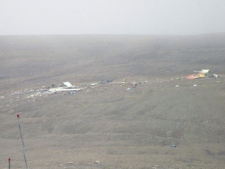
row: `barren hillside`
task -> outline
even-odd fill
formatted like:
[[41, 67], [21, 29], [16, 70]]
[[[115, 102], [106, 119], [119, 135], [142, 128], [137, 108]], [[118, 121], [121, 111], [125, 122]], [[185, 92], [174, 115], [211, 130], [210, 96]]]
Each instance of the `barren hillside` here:
[[[28, 168], [38, 169], [61, 168], [113, 168], [156, 168], [160, 169], [189, 168], [215, 168], [222, 169], [225, 164], [225, 107], [224, 103], [225, 97], [225, 34], [209, 34], [194, 36], [154, 36], [122, 35], [66, 35], [44, 36], [0, 36], [0, 43], [0, 142], [0, 168], [7, 168], [7, 160], [10, 156], [12, 160], [12, 168], [24, 168], [24, 164], [18, 125], [16, 114], [20, 114], [27, 158]], [[52, 84], [56, 85], [68, 81], [82, 90], [78, 92], [61, 92], [50, 94], [46, 92]], [[207, 78], [188, 80], [184, 77], [194, 72], [194, 70], [209, 69], [220, 76], [218, 79], [212, 78]]]

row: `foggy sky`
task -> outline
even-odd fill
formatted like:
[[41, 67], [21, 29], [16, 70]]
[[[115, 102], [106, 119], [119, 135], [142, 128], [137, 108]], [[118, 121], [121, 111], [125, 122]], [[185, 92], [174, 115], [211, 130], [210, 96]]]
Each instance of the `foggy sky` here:
[[54, 34], [148, 34], [153, 35], [158, 34], [179, 35], [212, 33], [225, 32], [225, 0], [0, 0], [0, 35]]

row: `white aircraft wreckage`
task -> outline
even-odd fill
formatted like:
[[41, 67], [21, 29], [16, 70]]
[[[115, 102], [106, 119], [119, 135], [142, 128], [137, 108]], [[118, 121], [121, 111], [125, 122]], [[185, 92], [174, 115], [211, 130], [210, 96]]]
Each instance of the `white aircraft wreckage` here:
[[48, 91], [52, 93], [59, 92], [73, 91], [77, 92], [75, 91], [81, 91], [81, 89], [79, 88], [73, 88], [69, 89], [67, 88], [60, 87], [56, 88], [52, 88], [48, 90]]
[[74, 92], [81, 91], [81, 89], [79, 88], [75, 88], [75, 86], [74, 86], [69, 82], [63, 82], [63, 87], [57, 87], [51, 88], [47, 91], [51, 93], [59, 92], [63, 92], [74, 91]]

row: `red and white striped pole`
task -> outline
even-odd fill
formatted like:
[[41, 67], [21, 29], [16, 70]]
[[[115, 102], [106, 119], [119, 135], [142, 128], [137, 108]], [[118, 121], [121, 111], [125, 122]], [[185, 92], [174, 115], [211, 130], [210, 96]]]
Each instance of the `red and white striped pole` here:
[[18, 122], [20, 133], [20, 135], [22, 143], [23, 152], [24, 158], [26, 169], [27, 169], [27, 164], [25, 151], [25, 147], [22, 135], [21, 127], [20, 122], [19, 118], [20, 120], [20, 116], [21, 115], [17, 114]]
[[10, 163], [11, 159], [9, 157], [8, 159], [8, 169], [10, 169]]

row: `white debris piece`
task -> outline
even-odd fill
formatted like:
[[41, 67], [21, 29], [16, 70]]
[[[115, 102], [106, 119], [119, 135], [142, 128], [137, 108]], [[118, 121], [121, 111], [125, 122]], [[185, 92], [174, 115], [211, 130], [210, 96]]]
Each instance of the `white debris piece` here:
[[98, 84], [99, 83], [92, 83], [91, 86], [94, 86]]
[[196, 84], [192, 85], [195, 87], [198, 85]]
[[94, 161], [95, 164], [100, 164], [100, 161]]
[[177, 88], [180, 86], [178, 85], [174, 86]]
[[64, 85], [69, 88], [72, 87], [73, 87], [71, 83], [69, 82], [63, 82]]
[[220, 77], [216, 74], [213, 74], [214, 79], [215, 78], [216, 78]]
[[82, 89], [78, 88], [71, 89], [67, 89], [60, 87], [57, 88], [53, 88], [49, 89], [49, 92], [53, 93], [56, 92], [71, 91], [79, 91]]
[[209, 73], [210, 70], [206, 69], [202, 69], [201, 72], [201, 73], [205, 74]]

